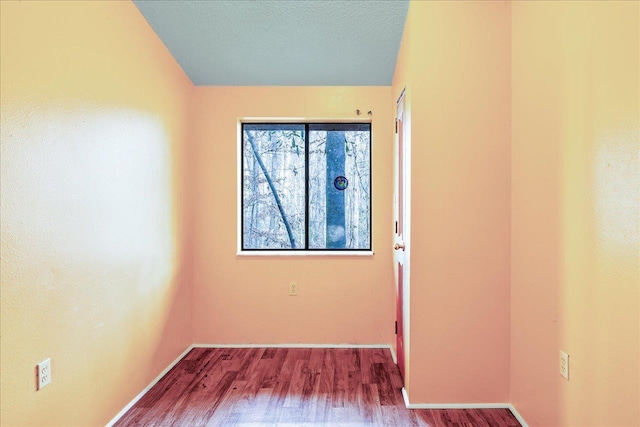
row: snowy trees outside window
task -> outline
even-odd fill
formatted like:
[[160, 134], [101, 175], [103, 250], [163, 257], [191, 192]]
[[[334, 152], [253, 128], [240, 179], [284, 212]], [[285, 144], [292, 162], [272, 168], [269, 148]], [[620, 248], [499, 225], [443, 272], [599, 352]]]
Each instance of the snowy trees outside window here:
[[345, 123], [267, 124], [244, 123], [242, 127], [242, 250], [371, 250], [371, 125], [367, 123], [349, 124]]

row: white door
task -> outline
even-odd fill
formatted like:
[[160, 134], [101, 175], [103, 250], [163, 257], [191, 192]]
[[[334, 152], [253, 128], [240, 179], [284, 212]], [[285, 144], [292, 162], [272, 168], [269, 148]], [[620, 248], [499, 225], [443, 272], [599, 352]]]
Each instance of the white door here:
[[405, 102], [404, 91], [398, 101], [396, 118], [395, 161], [394, 223], [395, 231], [394, 252], [396, 276], [396, 344], [398, 365], [404, 381], [405, 377], [405, 351], [408, 351], [408, 294], [409, 276], [408, 272], [409, 250], [408, 191], [409, 179], [408, 168], [410, 164], [407, 154], [408, 141], [406, 137]]

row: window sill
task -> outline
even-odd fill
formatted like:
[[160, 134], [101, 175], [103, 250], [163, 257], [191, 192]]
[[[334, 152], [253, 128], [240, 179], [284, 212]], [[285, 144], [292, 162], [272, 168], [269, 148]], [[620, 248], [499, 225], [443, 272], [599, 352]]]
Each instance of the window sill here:
[[331, 257], [365, 257], [374, 255], [374, 251], [292, 251], [254, 251], [248, 250], [246, 251], [238, 251], [235, 255], [243, 257], [263, 257], [267, 256], [290, 257], [312, 257], [316, 256]]

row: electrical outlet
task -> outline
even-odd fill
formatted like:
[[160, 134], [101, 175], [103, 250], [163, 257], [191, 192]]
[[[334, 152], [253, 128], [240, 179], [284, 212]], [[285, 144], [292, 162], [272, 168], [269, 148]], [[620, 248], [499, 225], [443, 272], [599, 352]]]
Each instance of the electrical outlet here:
[[298, 292], [298, 283], [293, 281], [289, 283], [289, 295], [292, 296], [297, 296]]
[[38, 390], [42, 389], [42, 388], [51, 383], [51, 359], [47, 357], [47, 359], [37, 365], [37, 380]]
[[569, 380], [569, 355], [565, 353], [562, 351], [560, 351], [559, 371], [561, 376], [562, 376], [566, 379]]

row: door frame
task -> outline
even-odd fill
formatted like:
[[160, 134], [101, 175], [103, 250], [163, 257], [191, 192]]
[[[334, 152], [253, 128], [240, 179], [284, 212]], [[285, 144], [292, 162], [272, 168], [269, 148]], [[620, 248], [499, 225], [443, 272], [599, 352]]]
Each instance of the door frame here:
[[[401, 252], [394, 250], [394, 274], [396, 285], [396, 321], [402, 321], [402, 354], [398, 354], [398, 358], [403, 357], [402, 361], [398, 360], [398, 364], [404, 368], [403, 377], [405, 388], [408, 388], [410, 367], [410, 278], [411, 218], [411, 157], [410, 112], [407, 107], [407, 98], [406, 89], [403, 89], [396, 103], [396, 119], [401, 118], [400, 123], [401, 128], [394, 136], [394, 227], [399, 214], [399, 172], [400, 168], [399, 161], [399, 136], [402, 135], [403, 163], [403, 177], [402, 181], [404, 189], [402, 198], [403, 204], [402, 233], [401, 237], [394, 229], [394, 243], [404, 244], [405, 250]], [[402, 308], [398, 307], [399, 262], [402, 266]], [[401, 312], [402, 319], [399, 318]]]

